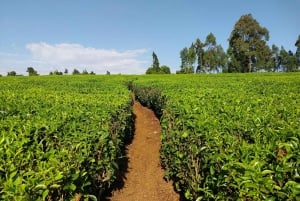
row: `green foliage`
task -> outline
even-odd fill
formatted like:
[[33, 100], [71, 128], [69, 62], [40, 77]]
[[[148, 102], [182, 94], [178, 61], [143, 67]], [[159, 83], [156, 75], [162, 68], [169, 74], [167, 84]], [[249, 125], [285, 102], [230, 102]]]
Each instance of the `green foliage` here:
[[300, 67], [300, 35], [299, 35], [297, 40], [295, 44], [295, 45], [297, 48], [295, 55], [297, 61], [296, 61], [298, 69], [299, 71]]
[[217, 45], [216, 39], [214, 35], [211, 33], [206, 37], [205, 46], [206, 50], [205, 51], [203, 54], [203, 57], [204, 71], [207, 72], [219, 71], [218, 67], [225, 67], [226, 63], [226, 55], [221, 46], [222, 45]]
[[156, 56], [155, 52], [152, 53], [153, 61], [152, 68], [155, 68], [153, 69], [159, 68], [159, 61], [157, 55]]
[[82, 75], [88, 75], [89, 74], [87, 70], [85, 68], [82, 73]]
[[17, 74], [15, 71], [11, 71], [7, 73], [7, 76], [16, 76]]
[[291, 50], [287, 52], [284, 48], [285, 47], [281, 47], [280, 54], [280, 63], [283, 68], [284, 68], [284, 71], [289, 72], [293, 72], [298, 70], [297, 61], [297, 54], [294, 55]]
[[161, 105], [156, 111], [163, 111], [161, 118], [162, 136], [161, 159], [166, 172], [166, 177], [173, 180], [177, 189], [187, 200], [299, 200], [300, 194], [300, 158], [299, 154], [300, 130], [299, 85], [300, 87], [299, 73], [293, 74], [254, 74], [245, 76], [236, 74], [214, 75], [184, 75], [161, 77], [156, 76], [136, 80], [133, 86], [136, 96], [144, 103], [150, 107], [154, 107], [151, 103]]
[[171, 74], [170, 68], [168, 66], [164, 65], [163, 64], [160, 68], [161, 70], [161, 74]]
[[185, 74], [194, 73], [194, 64], [197, 59], [197, 64], [196, 73], [221, 72], [219, 71], [226, 67], [227, 61], [227, 57], [221, 45], [217, 45], [215, 36], [211, 33], [207, 35], [205, 43], [202, 43], [199, 38], [197, 38], [195, 44], [191, 44], [190, 48], [183, 48], [180, 53], [181, 61], [181, 69], [175, 73], [180, 74]]
[[153, 63], [151, 67], [150, 67], [146, 70], [146, 74], [170, 74], [171, 72], [169, 67], [165, 65], [164, 65], [160, 67], [159, 65], [159, 61], [157, 55], [153, 52], [152, 56], [153, 58]]
[[194, 73], [194, 66], [193, 66], [196, 60], [196, 53], [194, 44], [190, 44], [192, 45], [188, 48], [183, 48], [180, 53], [181, 63], [181, 68], [180, 70], [175, 73], [177, 74], [187, 74]]
[[131, 95], [124, 84], [127, 78], [108, 76], [82, 76], [44, 77], [20, 77], [13, 79], [8, 77], [1, 79], [0, 84], [0, 179], [0, 200], [72, 200], [77, 192], [86, 197], [96, 198], [115, 181], [118, 173], [118, 162], [122, 155], [126, 139], [131, 138], [133, 122]]
[[61, 72], [57, 70], [56, 69], [53, 73], [52, 71], [48, 74], [51, 75], [63, 75], [63, 72]]
[[299, 73], [287, 74], [274, 74], [268, 73], [247, 75], [239, 74], [207, 75], [172, 75], [139, 76], [134, 78], [130, 76], [78, 76], [4, 77], [0, 80], [0, 200], [72, 200], [78, 192], [86, 199], [95, 199], [115, 181], [118, 173], [118, 162], [122, 155], [125, 142], [132, 137], [133, 116], [131, 95], [125, 84], [135, 93], [137, 99], [147, 106], [153, 109], [160, 118], [162, 129], [161, 163], [166, 170], [166, 179], [172, 179], [177, 190], [188, 200], [299, 200], [300, 192], [300, 145]]
[[165, 65], [162, 66], [158, 68], [149, 67], [146, 72], [146, 74], [170, 74], [171, 72], [169, 67]]
[[254, 71], [254, 67], [258, 68], [266, 66], [268, 61], [271, 57], [270, 50], [266, 43], [269, 38], [269, 33], [267, 29], [260, 26], [258, 22], [253, 18], [251, 14], [242, 15], [235, 25], [233, 30], [229, 38], [229, 46], [228, 53], [231, 61], [229, 67], [229, 72], [250, 72]]
[[203, 67], [203, 56], [204, 52], [203, 48], [205, 44], [203, 44], [199, 38], [197, 38], [195, 44], [195, 50], [197, 58], [197, 66], [196, 73], [204, 72]]
[[72, 75], [80, 75], [81, 74], [79, 70], [75, 69], [74, 69], [72, 73]]
[[151, 67], [150, 67], [146, 70], [146, 74], [170, 74], [171, 72], [170, 73], [170, 68], [168, 66], [164, 65], [161, 68], [159, 65], [159, 61], [157, 56], [154, 51], [152, 54], [153, 59], [153, 63]]
[[36, 70], [32, 67], [28, 67], [26, 71], [27, 73], [28, 71], [28, 75], [31, 76], [38, 76], [39, 75]]

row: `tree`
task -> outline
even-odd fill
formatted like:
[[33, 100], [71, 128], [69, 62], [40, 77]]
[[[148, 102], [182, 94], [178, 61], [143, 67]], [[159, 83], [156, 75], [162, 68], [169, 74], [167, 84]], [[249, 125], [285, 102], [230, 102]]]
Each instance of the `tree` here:
[[203, 48], [205, 44], [203, 44], [199, 38], [197, 38], [195, 44], [195, 51], [197, 58], [197, 64], [196, 73], [199, 73], [204, 72], [203, 67], [203, 56], [204, 52]]
[[28, 72], [29, 76], [38, 76], [39, 75], [36, 70], [32, 67], [28, 67], [26, 72]]
[[57, 70], [55, 70], [53, 74], [56, 75], [63, 75], [63, 72], [61, 72]]
[[89, 74], [87, 70], [85, 68], [82, 73], [82, 75], [88, 75]]
[[17, 75], [15, 71], [11, 71], [7, 73], [7, 76], [16, 76]]
[[76, 69], [74, 69], [72, 73], [72, 75], [80, 75], [80, 71]]
[[196, 52], [194, 44], [192, 43], [188, 50], [189, 65], [190, 69], [191, 67], [193, 72], [194, 72], [194, 64], [196, 60]]
[[152, 56], [153, 58], [153, 62], [152, 67], [155, 69], [159, 69], [159, 61], [157, 56], [153, 50]]
[[288, 51], [288, 56], [285, 64], [288, 72], [293, 72], [297, 71], [297, 61], [296, 54], [295, 56], [291, 50]]
[[277, 71], [278, 73], [281, 64], [281, 60], [279, 52], [279, 49], [274, 43], [271, 48], [272, 60], [273, 72]]
[[291, 50], [287, 51], [285, 50], [283, 46], [282, 45], [280, 52], [281, 66], [283, 70], [283, 71], [292, 72], [297, 70], [297, 61], [296, 54], [295, 56]]
[[221, 45], [217, 45], [216, 48], [216, 53], [215, 51], [216, 55], [215, 54], [216, 58], [216, 63], [217, 65], [215, 69], [217, 72], [221, 72], [220, 71], [221, 68], [222, 70], [227, 67], [227, 56]]
[[[153, 62], [151, 67], [150, 67], [146, 70], [146, 74], [166, 74], [167, 70], [165, 66], [162, 66], [165, 68], [160, 68], [159, 63], [158, 57], [157, 56], [153, 50], [152, 56], [153, 58]], [[170, 69], [169, 70], [170, 72]]]
[[205, 66], [208, 71], [211, 71], [217, 67], [217, 45], [215, 36], [211, 33], [206, 37], [205, 45], [207, 49], [204, 54], [203, 59], [204, 66]]
[[168, 66], [164, 65], [160, 67], [159, 65], [159, 61], [157, 56], [154, 51], [152, 54], [153, 60], [152, 66], [150, 67], [146, 70], [146, 74], [170, 74], [170, 68]]
[[64, 73], [66, 76], [68, 74], [68, 70], [69, 69], [65, 68]]
[[157, 56], [153, 50], [152, 56], [153, 60], [151, 68], [150, 66], [146, 71], [146, 74], [160, 74], [160, 70], [158, 57]]
[[229, 46], [228, 51], [230, 62], [229, 71], [248, 72], [253, 72], [253, 65], [258, 63], [261, 67], [265, 63], [268, 58], [264, 58], [266, 53], [269, 49], [266, 44], [269, 38], [269, 33], [267, 29], [260, 26], [258, 22], [253, 18], [251, 14], [245, 14], [247, 15], [242, 15], [235, 25], [233, 30], [229, 38]]
[[168, 66], [164, 65], [163, 64], [160, 68], [161, 73], [164, 74], [171, 74], [170, 68]]
[[180, 53], [181, 63], [181, 69], [178, 71], [175, 72], [178, 74], [183, 74], [194, 73], [194, 68], [193, 64], [195, 63], [196, 59], [196, 53], [194, 44], [192, 43], [190, 47], [188, 48], [186, 47], [182, 49]]
[[223, 49], [221, 45], [217, 45], [216, 38], [213, 33], [211, 33], [207, 35], [204, 45], [198, 38], [196, 41], [195, 49], [197, 54], [198, 62], [197, 70], [196, 71], [197, 73], [204, 72], [220, 72], [227, 64], [227, 56]]
[[180, 52], [181, 64], [181, 71], [185, 71], [183, 70], [188, 68], [189, 59], [188, 56], [188, 48], [184, 47]]
[[295, 44], [295, 45], [297, 48], [295, 55], [297, 60], [297, 65], [298, 69], [300, 66], [300, 35], [299, 35], [297, 40]]

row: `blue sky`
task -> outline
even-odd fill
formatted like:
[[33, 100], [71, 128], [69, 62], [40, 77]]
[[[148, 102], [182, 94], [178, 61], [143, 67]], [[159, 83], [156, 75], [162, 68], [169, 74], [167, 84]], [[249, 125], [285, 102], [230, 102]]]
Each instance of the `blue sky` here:
[[180, 63], [179, 53], [182, 48], [187, 47], [199, 37], [201, 41], [205, 41], [206, 36], [211, 32], [215, 35], [217, 42], [226, 51], [228, 47], [228, 39], [235, 24], [242, 15], [250, 13], [261, 25], [269, 30], [270, 36], [269, 45], [275, 44], [279, 47], [283, 46], [287, 50], [296, 51], [294, 44], [300, 34], [300, 0], [294, 0], [210, 0], [205, 1], [197, 0], [82, 0], [0, 0], [0, 74], [5, 75], [10, 71], [14, 70], [19, 74], [26, 74], [27, 66], [32, 66], [41, 74], [47, 74], [51, 71], [58, 70], [62, 71], [67, 68], [71, 71], [75, 68], [80, 70], [84, 69], [98, 73], [105, 73], [107, 69], [112, 73], [141, 74], [152, 64], [152, 50], [156, 53], [161, 65], [168, 65], [173, 73], [179, 69]]

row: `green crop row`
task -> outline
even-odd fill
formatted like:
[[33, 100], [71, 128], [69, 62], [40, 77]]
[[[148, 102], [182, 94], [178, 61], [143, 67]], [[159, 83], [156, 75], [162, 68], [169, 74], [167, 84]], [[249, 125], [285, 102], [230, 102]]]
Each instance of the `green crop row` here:
[[300, 83], [299, 74], [245, 74], [241, 75], [229, 74], [223, 75], [147, 76], [138, 78], [134, 83], [132, 88], [139, 100], [144, 104], [154, 108], [159, 104], [155, 111], [162, 114], [161, 120], [162, 132], [162, 140], [161, 155], [162, 163], [166, 170], [166, 178], [174, 180], [176, 189], [182, 193], [187, 200], [300, 200]]
[[14, 78], [4, 77], [0, 79], [0, 200], [70, 200], [80, 193], [82, 198], [96, 200], [116, 179], [118, 168], [118, 161], [122, 156], [122, 150], [127, 139], [131, 137], [133, 125], [132, 104], [131, 95], [125, 84], [127, 79], [116, 76], [78, 76], [48, 77], [43, 76], [39, 77], [20, 77]]

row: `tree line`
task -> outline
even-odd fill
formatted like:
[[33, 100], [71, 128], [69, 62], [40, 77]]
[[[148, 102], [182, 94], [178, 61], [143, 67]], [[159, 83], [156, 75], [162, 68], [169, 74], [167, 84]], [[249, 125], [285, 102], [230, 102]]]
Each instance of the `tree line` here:
[[[208, 34], [204, 42], [203, 42], [198, 38], [188, 47], [184, 47], [180, 52], [181, 64], [180, 69], [175, 73], [200, 73], [223, 72], [255, 72], [259, 71], [276, 72], [281, 71], [288, 72], [299, 71], [300, 63], [300, 34], [295, 42], [296, 50], [294, 54], [291, 50], [286, 51], [282, 45], [280, 49], [274, 44], [270, 47], [266, 44], [269, 39], [269, 32], [266, 27], [261, 27], [257, 20], [253, 18], [251, 14], [247, 14], [241, 16], [234, 26], [234, 28], [229, 37], [229, 47], [226, 53], [221, 45], [217, 44], [215, 36], [211, 33]], [[197, 66], [195, 68], [195, 62]]]
[[[261, 27], [258, 21], [253, 18], [251, 14], [247, 14], [241, 16], [235, 24], [233, 29], [229, 37], [229, 46], [226, 53], [220, 44], [217, 44], [217, 40], [213, 33], [209, 33], [204, 41], [202, 41], [198, 38], [188, 47], [184, 47], [180, 52], [181, 64], [180, 69], [176, 71], [177, 74], [198, 73], [210, 73], [227, 72], [231, 73], [236, 72], [260, 72], [258, 71], [275, 72], [281, 71], [284, 72], [289, 72], [300, 71], [300, 34], [296, 40], [295, 45], [296, 49], [295, 53], [290, 50], [288, 51], [282, 46], [280, 48], [274, 44], [270, 47], [266, 44], [269, 39], [269, 32], [267, 28]], [[158, 58], [155, 52], [152, 53], [153, 60], [152, 65], [146, 70], [146, 74], [170, 74], [171, 72], [169, 67], [165, 65], [160, 66]], [[95, 74], [93, 71], [89, 73], [84, 69], [82, 73], [75, 68], [71, 74], [76, 75], [82, 74], [84, 75], [91, 74]], [[28, 66], [27, 71], [29, 76], [36, 76], [38, 74], [34, 68]], [[65, 69], [64, 73], [57, 70], [48, 75], [59, 75], [68, 74], [68, 70]], [[18, 74], [15, 71], [7, 72], [7, 76], [15, 76]], [[107, 71], [106, 75], [110, 75], [110, 71]]]
[[[73, 69], [72, 74], [73, 75], [93, 75], [97, 74], [93, 72], [94, 71], [89, 72], [85, 69], [81, 72], [77, 69]], [[39, 75], [37, 71], [32, 67], [28, 67], [26, 71], [28, 74], [28, 76], [37, 76]], [[64, 72], [56, 70], [49, 73], [49, 75], [68, 75], [69, 73], [68, 69], [65, 69]], [[7, 76], [21, 76], [23, 75], [18, 75], [16, 71], [9, 71], [11, 72], [7, 72]], [[105, 73], [108, 75], [111, 73], [108, 71]]]

